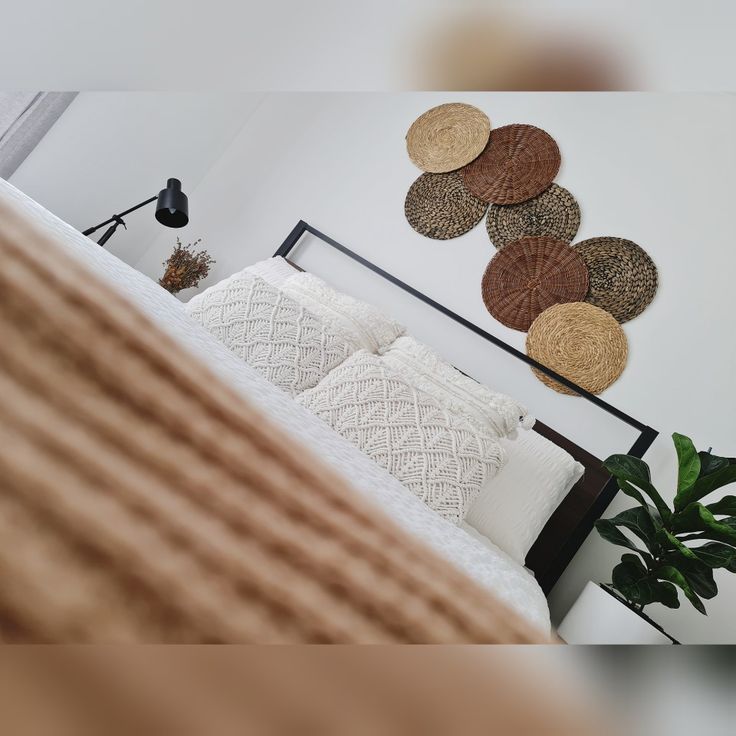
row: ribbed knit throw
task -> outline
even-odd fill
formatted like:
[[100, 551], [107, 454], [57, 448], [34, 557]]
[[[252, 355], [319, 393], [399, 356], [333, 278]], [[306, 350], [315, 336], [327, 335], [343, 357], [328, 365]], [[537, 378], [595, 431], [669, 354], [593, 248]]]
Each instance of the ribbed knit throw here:
[[146, 316], [3, 200], [0, 204], [0, 640], [46, 642], [540, 642], [546, 639], [488, 593], [372, 508], [335, 473], [271, 423], [156, 326]]

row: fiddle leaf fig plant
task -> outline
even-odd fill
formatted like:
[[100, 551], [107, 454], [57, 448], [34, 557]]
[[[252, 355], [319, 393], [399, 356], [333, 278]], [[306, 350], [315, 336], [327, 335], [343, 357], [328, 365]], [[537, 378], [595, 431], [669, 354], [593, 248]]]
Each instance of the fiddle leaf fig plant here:
[[596, 530], [606, 540], [628, 550], [613, 570], [611, 586], [637, 610], [641, 611], [646, 605], [657, 602], [671, 608], [680, 607], [679, 592], [702, 614], [707, 613], [703, 601], [713, 598], [718, 591], [712, 572], [720, 567], [736, 574], [736, 495], [725, 495], [715, 502], [701, 503], [713, 492], [736, 481], [736, 458], [717, 457], [709, 452], [697, 452], [689, 437], [675, 433], [673, 438], [678, 460], [678, 474], [676, 494], [671, 508], [652, 484], [650, 470], [644, 460], [626, 455], [611, 455], [603, 465], [616, 480], [620, 489], [640, 504], [609, 519], [601, 519], [596, 522]]

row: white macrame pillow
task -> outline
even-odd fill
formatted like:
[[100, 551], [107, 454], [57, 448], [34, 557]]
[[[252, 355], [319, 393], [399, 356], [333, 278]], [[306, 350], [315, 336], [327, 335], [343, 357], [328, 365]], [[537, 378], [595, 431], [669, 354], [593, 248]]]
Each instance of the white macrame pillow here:
[[241, 271], [196, 295], [184, 306], [190, 316], [202, 325], [236, 354], [274, 384], [292, 395], [316, 385], [328, 372], [356, 350], [358, 346], [350, 337], [323, 320], [268, 282], [246, 271]]
[[487, 481], [471, 506], [465, 521], [523, 566], [527, 554], [553, 513], [584, 473], [584, 467], [568, 453], [535, 431], [521, 432], [515, 440], [501, 440], [507, 455], [507, 462], [496, 476]]
[[392, 474], [432, 509], [449, 521], [459, 525], [483, 486], [502, 466], [505, 455], [499, 440], [445, 407], [431, 395], [415, 387], [380, 357], [361, 350], [332, 370], [319, 384], [296, 397], [296, 401], [312, 411]]
[[245, 271], [263, 279], [275, 287], [280, 288], [286, 280], [295, 274], [296, 270], [283, 257], [277, 256], [260, 261], [244, 269]]
[[376, 353], [387, 346], [405, 332], [405, 327], [386, 316], [376, 307], [335, 290], [326, 283], [312, 274], [299, 272], [286, 279], [280, 287], [285, 293], [330, 324], [350, 335], [360, 348]]
[[382, 354], [387, 364], [403, 375], [414, 385], [433, 396], [447, 408], [474, 423], [481, 429], [498, 437], [515, 437], [517, 428], [530, 429], [534, 423], [534, 418], [529, 415], [527, 409], [509, 396], [496, 392], [461, 373], [426, 345], [409, 336], [398, 337]]

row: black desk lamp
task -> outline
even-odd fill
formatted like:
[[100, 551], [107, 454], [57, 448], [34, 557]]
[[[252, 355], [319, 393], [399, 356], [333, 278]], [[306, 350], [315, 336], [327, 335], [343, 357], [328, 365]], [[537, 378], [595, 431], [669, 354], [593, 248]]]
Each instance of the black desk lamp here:
[[170, 178], [167, 182], [167, 186], [159, 192], [158, 196], [154, 196], [99, 224], [84, 231], [83, 235], [87, 236], [106, 225], [111, 225], [103, 234], [98, 241], [99, 245], [103, 246], [114, 233], [120, 224], [127, 229], [123, 217], [140, 208], [156, 200], [157, 204], [155, 216], [160, 223], [170, 228], [180, 228], [188, 224], [188, 198], [181, 190], [181, 183], [178, 179]]

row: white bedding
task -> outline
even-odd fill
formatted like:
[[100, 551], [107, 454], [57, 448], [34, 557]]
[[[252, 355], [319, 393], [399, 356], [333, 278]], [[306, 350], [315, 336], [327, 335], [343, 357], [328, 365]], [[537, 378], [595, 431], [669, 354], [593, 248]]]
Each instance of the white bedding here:
[[531, 573], [498, 549], [439, 517], [386, 471], [320, 420], [240, 360], [208, 332], [190, 319], [179, 301], [144, 275], [136, 271], [28, 198], [5, 181], [0, 180], [0, 195], [33, 219], [73, 255], [81, 259], [130, 298], [158, 325], [206, 363], [231, 386], [257, 405], [287, 432], [348, 478], [357, 490], [388, 511], [393, 520], [418, 537], [540, 628], [550, 630], [549, 611], [543, 594]]

